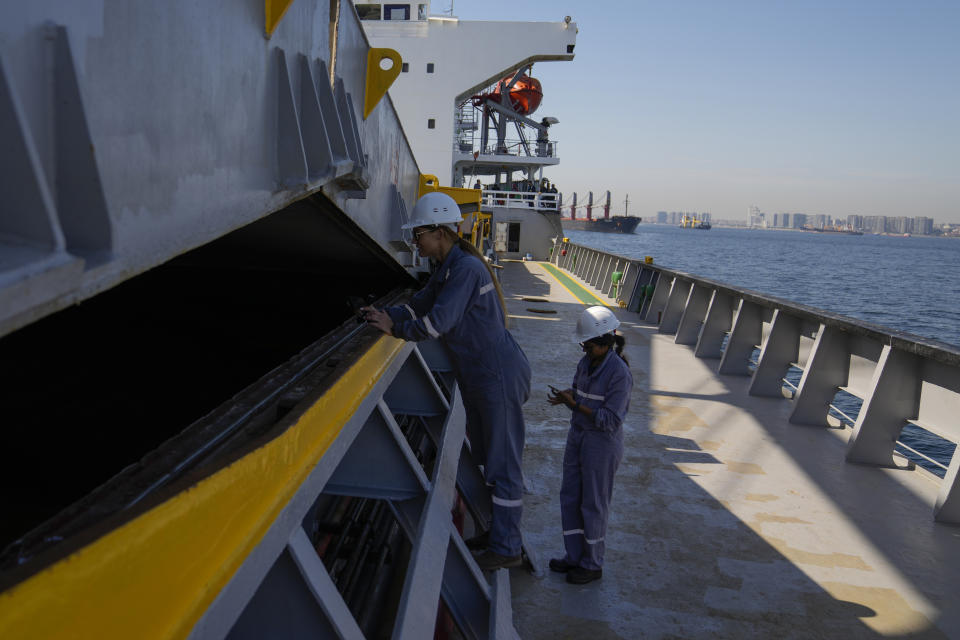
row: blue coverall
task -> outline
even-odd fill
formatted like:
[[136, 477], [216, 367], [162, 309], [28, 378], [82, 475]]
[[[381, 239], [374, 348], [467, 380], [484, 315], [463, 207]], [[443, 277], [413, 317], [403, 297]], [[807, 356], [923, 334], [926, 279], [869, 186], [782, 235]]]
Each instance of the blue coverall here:
[[589, 417], [578, 411], [573, 412], [563, 462], [560, 498], [563, 535], [567, 563], [593, 570], [602, 569], [605, 547], [604, 542], [615, 473], [623, 455], [623, 436], [622, 423], [627, 412], [633, 383], [632, 375], [626, 362], [611, 348], [601, 363], [591, 373], [589, 356], [585, 356], [579, 361], [573, 383], [574, 399], [593, 410], [593, 416]]
[[486, 267], [480, 260], [454, 245], [423, 289], [414, 295], [409, 305], [389, 307], [385, 309], [394, 322], [393, 333], [398, 338], [415, 341], [439, 339], [450, 355], [465, 407], [467, 433], [476, 462], [483, 465], [486, 482], [492, 486], [493, 511], [488, 549], [501, 555], [515, 556], [521, 553], [520, 521], [522, 510], [522, 478], [521, 463], [525, 434], [522, 405], [529, 398], [531, 373], [527, 358], [504, 324], [504, 316], [494, 284]]

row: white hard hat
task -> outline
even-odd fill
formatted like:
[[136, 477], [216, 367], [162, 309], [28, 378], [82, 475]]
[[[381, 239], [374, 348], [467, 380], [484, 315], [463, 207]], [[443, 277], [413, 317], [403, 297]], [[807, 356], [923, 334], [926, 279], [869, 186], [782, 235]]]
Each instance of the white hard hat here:
[[592, 338], [598, 337], [608, 333], [612, 333], [620, 324], [619, 320], [616, 317], [607, 307], [601, 306], [593, 306], [584, 310], [577, 324], [575, 335], [575, 342], [584, 342]]
[[414, 207], [410, 221], [400, 227], [405, 230], [426, 226], [437, 225], [457, 225], [463, 220], [458, 204], [448, 195], [438, 191], [428, 193], [419, 198]]

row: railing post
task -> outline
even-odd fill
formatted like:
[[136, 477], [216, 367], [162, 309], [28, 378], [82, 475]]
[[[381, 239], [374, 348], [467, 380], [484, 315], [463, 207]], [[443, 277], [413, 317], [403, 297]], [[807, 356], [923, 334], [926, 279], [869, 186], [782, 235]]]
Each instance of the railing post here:
[[670, 291], [662, 317], [659, 328], [659, 333], [675, 333], [678, 326], [692, 286], [689, 281], [674, 278], [674, 281]]
[[818, 426], [827, 426], [827, 417], [830, 405], [840, 387], [847, 384], [850, 358], [847, 338], [846, 334], [836, 328], [821, 324], [806, 366], [803, 373], [794, 402], [794, 407], [789, 419], [790, 423]]
[[595, 287], [596, 285], [596, 275], [600, 269], [604, 258], [603, 254], [596, 250], [592, 250], [594, 256], [590, 271], [587, 275], [587, 282]]
[[611, 279], [611, 275], [615, 269], [614, 265], [616, 262], [614, 256], [609, 255], [605, 263], [605, 266], [600, 276], [600, 280], [598, 286], [604, 294], [609, 294], [612, 286]]
[[733, 299], [728, 295], [718, 290], [714, 290], [707, 310], [705, 319], [698, 338], [695, 353], [698, 358], [721, 358], [723, 354], [723, 340], [727, 333], [731, 330], [733, 313]]
[[935, 521], [953, 524], [960, 524], [960, 472], [960, 455], [955, 451], [940, 487], [934, 510]]
[[785, 313], [782, 309], [775, 309], [773, 315], [770, 332], [762, 348], [749, 391], [750, 395], [775, 397], [782, 395], [782, 379], [789, 369], [791, 364], [797, 360], [799, 349], [800, 323], [798, 319]]
[[850, 462], [891, 467], [898, 466], [893, 457], [895, 442], [907, 421], [917, 415], [919, 407], [919, 389], [920, 385], [918, 361], [915, 357], [884, 344], [872, 381], [870, 393], [863, 403], [847, 447], [846, 460]]
[[643, 318], [648, 322], [659, 324], [661, 319], [659, 314], [664, 308], [669, 297], [674, 278], [667, 276], [660, 272], [652, 295]]
[[762, 323], [760, 308], [756, 305], [741, 299], [738, 308], [726, 349], [725, 349], [719, 366], [718, 373], [732, 375], [750, 375], [749, 369], [750, 357], [754, 349], [761, 339]]
[[688, 345], [696, 345], [700, 329], [706, 315], [708, 306], [711, 298], [712, 290], [702, 285], [693, 284], [690, 291], [687, 301], [679, 322], [674, 343]]
[[585, 270], [583, 278], [585, 281], [592, 285], [592, 275], [600, 258], [600, 254], [595, 250], [591, 249], [590, 251], [591, 259], [588, 268]]
[[575, 275], [583, 279], [583, 275], [590, 262], [591, 256], [592, 255], [589, 249], [582, 247], [578, 247], [577, 258], [574, 271]]

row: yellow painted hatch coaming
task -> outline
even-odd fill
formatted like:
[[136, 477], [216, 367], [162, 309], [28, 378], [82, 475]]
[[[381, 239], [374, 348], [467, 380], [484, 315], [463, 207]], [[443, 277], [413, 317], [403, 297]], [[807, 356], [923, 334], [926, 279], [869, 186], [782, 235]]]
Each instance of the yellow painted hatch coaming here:
[[98, 539], [0, 595], [0, 637], [24, 639], [57, 638], [177, 638], [186, 636], [260, 541], [286, 505], [336, 439], [344, 425], [403, 348], [403, 341], [385, 336], [380, 338], [332, 387], [303, 412], [282, 434], [212, 475]]

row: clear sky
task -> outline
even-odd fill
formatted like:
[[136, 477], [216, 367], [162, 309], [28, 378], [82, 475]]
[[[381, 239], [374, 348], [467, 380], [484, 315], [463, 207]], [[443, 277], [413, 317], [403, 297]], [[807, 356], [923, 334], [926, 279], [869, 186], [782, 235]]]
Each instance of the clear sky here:
[[[564, 194], [613, 191], [615, 213], [622, 212], [624, 198], [629, 193], [630, 213], [647, 217], [660, 210], [711, 212], [715, 218], [745, 219], [748, 205], [767, 212], [929, 216], [940, 222], [960, 222], [960, 0], [796, 0], [792, 1], [682, 0], [588, 2], [564, 0], [454, 0], [454, 14], [462, 20], [554, 21], [570, 15], [579, 27], [575, 61], [537, 63], [533, 69], [546, 94], [536, 116], [554, 115], [561, 121], [550, 132], [559, 143], [560, 166], [546, 174]], [[450, 0], [433, 0], [434, 15], [450, 8]]]

